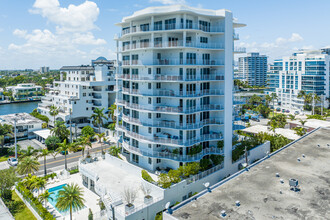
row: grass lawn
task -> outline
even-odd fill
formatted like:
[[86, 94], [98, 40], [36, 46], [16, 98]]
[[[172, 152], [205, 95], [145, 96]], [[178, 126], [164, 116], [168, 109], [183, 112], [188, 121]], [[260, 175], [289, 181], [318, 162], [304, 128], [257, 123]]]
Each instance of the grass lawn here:
[[7, 161], [7, 158], [8, 160], [9, 156], [3, 156], [1, 157], [0, 158], [0, 162]]
[[17, 208], [15, 211], [15, 213], [12, 213], [15, 219], [16, 220], [36, 220], [35, 216], [32, 213], [27, 207], [24, 203], [16, 193], [17, 192], [13, 191], [12, 198], [12, 199], [18, 203]]

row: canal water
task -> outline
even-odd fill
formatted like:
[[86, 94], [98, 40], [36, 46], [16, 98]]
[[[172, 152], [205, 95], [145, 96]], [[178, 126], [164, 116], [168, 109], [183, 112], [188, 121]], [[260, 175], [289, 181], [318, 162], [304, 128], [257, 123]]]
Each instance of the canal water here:
[[22, 112], [30, 113], [36, 108], [38, 107], [38, 103], [40, 102], [28, 102], [24, 103], [18, 103], [4, 104], [0, 105], [0, 115], [4, 115], [18, 113], [24, 113]]

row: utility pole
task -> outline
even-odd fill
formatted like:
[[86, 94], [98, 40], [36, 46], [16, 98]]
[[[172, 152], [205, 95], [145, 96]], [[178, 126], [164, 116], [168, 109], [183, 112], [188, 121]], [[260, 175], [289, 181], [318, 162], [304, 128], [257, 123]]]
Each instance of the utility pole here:
[[72, 113], [72, 109], [70, 107], [70, 143], [72, 143], [72, 125], [71, 122], [72, 124], [71, 119]]
[[18, 114], [15, 114], [14, 123], [14, 136], [15, 150], [15, 158], [17, 161], [17, 138], [16, 129], [17, 117], [16, 119], [17, 115]]
[[246, 168], [248, 165], [248, 155], [247, 146], [245, 146], [245, 156]]

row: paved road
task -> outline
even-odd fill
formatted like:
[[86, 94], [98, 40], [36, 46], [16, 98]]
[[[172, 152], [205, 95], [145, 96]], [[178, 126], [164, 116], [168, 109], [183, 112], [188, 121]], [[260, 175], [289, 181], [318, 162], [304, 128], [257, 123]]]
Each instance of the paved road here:
[[[65, 156], [60, 155], [62, 156], [57, 156], [55, 160], [52, 156], [52, 158], [48, 158], [46, 161], [46, 165], [47, 173], [51, 171], [55, 171], [57, 170], [64, 169], [65, 160]], [[76, 166], [79, 159], [82, 155], [82, 151], [74, 153], [69, 153], [67, 156], [67, 160], [68, 168], [75, 166]], [[38, 175], [44, 173], [44, 161], [39, 160], [40, 163], [39, 168]], [[90, 153], [94, 153], [101, 152], [102, 147], [97, 147], [90, 149]], [[105, 145], [104, 148], [104, 149], [108, 149], [110, 147]], [[87, 152], [85, 149], [85, 156]]]

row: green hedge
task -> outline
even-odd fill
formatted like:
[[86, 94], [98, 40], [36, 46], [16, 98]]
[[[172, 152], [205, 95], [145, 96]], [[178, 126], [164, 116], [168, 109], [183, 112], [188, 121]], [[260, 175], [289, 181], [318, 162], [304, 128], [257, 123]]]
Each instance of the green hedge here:
[[77, 169], [73, 169], [69, 171], [70, 173], [70, 175], [80, 172], [79, 171], [78, 167]]
[[22, 195], [25, 200], [28, 201], [35, 211], [39, 214], [41, 218], [48, 220], [55, 220], [56, 218], [45, 208], [42, 205], [38, 199], [34, 197], [32, 193], [26, 188], [22, 182], [19, 182], [16, 187], [16, 188]]
[[141, 172], [142, 176], [143, 179], [147, 181], [153, 183], [151, 182], [155, 182], [154, 181], [151, 176], [150, 176], [146, 170], [142, 170]]
[[46, 122], [47, 124], [49, 122], [49, 118], [47, 116], [43, 115], [42, 115], [38, 112], [37, 111], [35, 108], [30, 114], [31, 115], [34, 117]]

